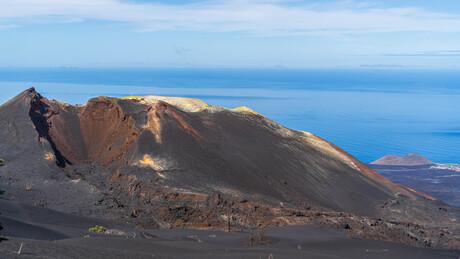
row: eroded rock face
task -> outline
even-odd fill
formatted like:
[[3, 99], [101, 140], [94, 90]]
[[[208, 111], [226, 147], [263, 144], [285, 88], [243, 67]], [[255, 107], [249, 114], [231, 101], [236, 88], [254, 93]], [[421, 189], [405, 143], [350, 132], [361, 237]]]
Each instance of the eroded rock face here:
[[[74, 106], [47, 99], [30, 88], [0, 107], [0, 119], [5, 122], [0, 128], [0, 152], [12, 151], [6, 158], [24, 162], [29, 159], [35, 170], [51, 170], [49, 175], [34, 173], [27, 174], [38, 183], [54, 177], [56, 186], [62, 183], [61, 193], [67, 192], [71, 183], [85, 192], [80, 194], [93, 202], [76, 206], [62, 207], [66, 200], [74, 200], [46, 189], [37, 188], [37, 193], [49, 200], [49, 205], [92, 215], [103, 215], [115, 220], [127, 220], [141, 227], [179, 227], [224, 228], [230, 221], [235, 230], [262, 225], [321, 224], [329, 227], [340, 228], [364, 237], [390, 240], [425, 246], [423, 233], [429, 233], [433, 246], [441, 247], [435, 238], [447, 224], [454, 232], [442, 234], [445, 246], [451, 248], [457, 246], [459, 209], [439, 210], [440, 206], [448, 206], [424, 194], [392, 183], [338, 147], [312, 134], [288, 129], [246, 108], [231, 110], [210, 106], [196, 99], [157, 97], [135, 97], [124, 99], [101, 97], [91, 99], [86, 105]], [[395, 233], [403, 233], [405, 228], [414, 228], [392, 221], [410, 221], [426, 231], [416, 234], [416, 241], [408, 237], [394, 237]], [[22, 197], [21, 192], [15, 189], [25, 181], [12, 165], [7, 172], [11, 191]], [[370, 226], [373, 217], [380, 217], [380, 225]], [[11, 137], [18, 139], [17, 143], [10, 141]], [[31, 197], [23, 195], [26, 202]]]

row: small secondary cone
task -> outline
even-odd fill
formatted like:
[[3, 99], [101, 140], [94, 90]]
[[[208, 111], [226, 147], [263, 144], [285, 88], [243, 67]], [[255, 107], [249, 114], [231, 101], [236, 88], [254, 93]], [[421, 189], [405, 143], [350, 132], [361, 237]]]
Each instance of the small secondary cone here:
[[402, 156], [400, 157], [396, 155], [388, 155], [377, 160], [369, 164], [378, 165], [391, 165], [410, 166], [434, 164], [436, 164], [435, 163], [420, 155], [415, 153], [410, 153], [412, 154]]

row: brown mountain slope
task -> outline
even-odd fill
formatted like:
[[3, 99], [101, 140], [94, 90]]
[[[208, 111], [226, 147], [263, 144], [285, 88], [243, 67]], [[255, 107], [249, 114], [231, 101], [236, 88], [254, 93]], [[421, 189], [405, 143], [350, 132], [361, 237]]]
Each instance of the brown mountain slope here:
[[[9, 163], [2, 175], [7, 181], [4, 188], [17, 198], [30, 203], [42, 201], [45, 206], [63, 211], [96, 216], [103, 215], [114, 220], [127, 220], [141, 227], [179, 227], [222, 228], [229, 224], [236, 229], [263, 225], [317, 224], [354, 231], [356, 235], [426, 246], [423, 240], [428, 238], [433, 246], [453, 248], [458, 245], [457, 227], [458, 210], [419, 192], [395, 184], [375, 172], [338, 147], [312, 134], [288, 129], [244, 107], [233, 110], [210, 106], [196, 99], [172, 98], [153, 96], [121, 99], [102, 97], [91, 99], [86, 105], [74, 106], [46, 99], [32, 89], [28, 89], [0, 107], [0, 152]], [[412, 227], [417, 239], [402, 236], [408, 227]], [[442, 238], [437, 237], [446, 225], [451, 226], [453, 233], [443, 233]], [[33, 184], [33, 191], [23, 190], [27, 180]], [[369, 217], [380, 217], [376, 224]], [[398, 221], [412, 221], [408, 225]]]
[[371, 164], [376, 165], [391, 165], [410, 166], [421, 165], [434, 164], [436, 164], [426, 158], [415, 153], [410, 154], [406, 155], [400, 157], [396, 155], [388, 155], [377, 160], [371, 163]]

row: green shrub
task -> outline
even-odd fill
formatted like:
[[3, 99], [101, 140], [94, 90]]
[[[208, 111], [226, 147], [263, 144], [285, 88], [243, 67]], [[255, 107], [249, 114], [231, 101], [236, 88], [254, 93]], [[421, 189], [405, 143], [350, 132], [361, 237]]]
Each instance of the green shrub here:
[[1, 158], [0, 159], [0, 166], [3, 166], [5, 161]]
[[105, 232], [107, 229], [106, 228], [102, 226], [96, 225], [95, 227], [89, 228], [89, 231], [92, 232]]

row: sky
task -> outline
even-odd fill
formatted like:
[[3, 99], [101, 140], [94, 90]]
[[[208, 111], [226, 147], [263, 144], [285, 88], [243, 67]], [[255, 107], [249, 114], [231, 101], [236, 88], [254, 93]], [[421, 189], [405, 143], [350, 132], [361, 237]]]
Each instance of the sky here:
[[419, 68], [460, 69], [460, 1], [456, 0], [384, 0], [369, 0], [365, 1], [351, 0], [336, 1], [330, 0], [215, 0], [204, 1], [184, 0], [160, 1], [138, 0], [0, 0], [0, 67], [150, 67], [244, 67], [267, 68]]

